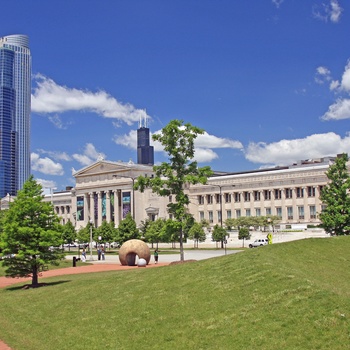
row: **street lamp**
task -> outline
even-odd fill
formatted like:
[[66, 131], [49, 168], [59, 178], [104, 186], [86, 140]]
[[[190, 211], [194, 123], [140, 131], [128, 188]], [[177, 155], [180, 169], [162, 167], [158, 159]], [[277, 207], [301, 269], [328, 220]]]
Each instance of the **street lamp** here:
[[[219, 187], [219, 191], [220, 205], [220, 223], [221, 229], [223, 226], [223, 218], [222, 201], [222, 187], [226, 187], [228, 186], [235, 187], [235, 185], [224, 185], [212, 184], [208, 184], [208, 186], [214, 186]], [[226, 254], [226, 249], [227, 239], [225, 235], [225, 238], [223, 242], [225, 246], [225, 256]]]
[[93, 261], [92, 250], [92, 229], [93, 221], [94, 220], [90, 219], [90, 261]]
[[115, 178], [127, 178], [132, 180], [132, 212], [132, 216], [135, 221], [135, 192], [134, 188], [135, 180], [138, 179], [131, 176], [121, 175], [117, 174], [112, 176]]

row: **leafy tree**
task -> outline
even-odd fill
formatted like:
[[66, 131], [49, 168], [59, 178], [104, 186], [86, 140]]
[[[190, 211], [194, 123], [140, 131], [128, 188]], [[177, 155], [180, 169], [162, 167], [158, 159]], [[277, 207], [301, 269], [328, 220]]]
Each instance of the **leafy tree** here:
[[118, 238], [117, 240], [121, 246], [124, 242], [125, 242], [131, 239], [139, 239], [140, 237], [140, 233], [136, 226], [136, 224], [130, 213], [128, 213], [125, 218], [120, 223], [118, 227], [118, 232], [117, 236]]
[[162, 242], [165, 235], [166, 230], [165, 228], [166, 222], [163, 218], [158, 218], [158, 219], [154, 221], [150, 221], [147, 227], [145, 232], [144, 237], [146, 241], [152, 243], [152, 247], [154, 243], [157, 243], [157, 248], [159, 242]]
[[225, 224], [225, 225], [227, 229], [227, 230], [231, 231], [233, 228], [234, 227], [236, 226], [236, 219], [230, 218], [228, 219], [226, 219]]
[[238, 232], [238, 238], [239, 240], [243, 240], [243, 248], [244, 246], [244, 240], [247, 239], [249, 240], [250, 238], [250, 232], [248, 227], [241, 227]]
[[152, 178], [139, 176], [135, 184], [135, 189], [139, 189], [142, 193], [149, 186], [155, 194], [156, 193], [161, 196], [175, 196], [175, 201], [168, 204], [168, 211], [174, 218], [178, 222], [182, 224], [179, 227], [180, 255], [180, 261], [184, 260], [183, 240], [186, 223], [184, 220], [190, 200], [188, 196], [185, 192], [185, 185], [190, 184], [198, 184], [196, 183], [206, 184], [208, 176], [212, 174], [210, 167], [198, 168], [196, 161], [190, 162], [194, 157], [194, 141], [199, 134], [203, 134], [205, 131], [188, 123], [184, 124], [182, 120], [171, 120], [169, 124], [162, 129], [161, 133], [152, 135], [153, 140], [161, 143], [165, 151], [169, 156], [169, 163], [163, 162], [161, 165], [152, 167], [156, 175]]
[[88, 224], [84, 227], [80, 228], [77, 232], [77, 238], [79, 243], [83, 243], [90, 242], [90, 223], [86, 223]]
[[323, 189], [321, 193], [321, 200], [326, 206], [324, 210], [320, 214], [320, 218], [322, 222], [322, 225], [326, 232], [336, 235], [346, 235], [350, 233], [350, 198], [349, 194], [350, 184], [350, 180], [347, 166], [348, 158], [347, 154], [342, 154], [336, 158], [335, 163], [331, 165], [326, 173], [327, 176], [330, 181]]
[[[74, 242], [76, 240], [77, 236], [77, 234], [74, 226], [71, 221], [67, 221], [67, 223], [61, 226], [63, 242], [66, 243], [70, 244]], [[69, 249], [70, 251], [70, 246]]]
[[105, 243], [106, 242], [110, 243], [112, 241], [116, 234], [114, 231], [116, 231], [114, 227], [114, 222], [108, 223], [104, 220], [100, 226], [96, 229], [96, 233], [94, 234], [98, 237], [97, 238], [101, 237], [101, 242]]
[[223, 242], [225, 239], [227, 235], [227, 233], [226, 229], [218, 225], [215, 225], [213, 230], [212, 237], [213, 241], [218, 242]]
[[206, 239], [206, 234], [204, 230], [202, 225], [199, 223], [195, 222], [192, 226], [189, 231], [188, 236], [190, 239], [194, 240], [194, 245], [195, 249], [197, 247], [198, 249], [198, 243], [200, 242], [204, 242]]
[[63, 257], [61, 250], [50, 248], [56, 247], [62, 244], [61, 233], [58, 228], [59, 219], [54, 212], [52, 204], [48, 202], [43, 202], [42, 186], [36, 182], [32, 175], [25, 183], [22, 190], [18, 191], [16, 199], [11, 204], [9, 209], [6, 213], [3, 222], [3, 233], [1, 237], [1, 244], [4, 255], [13, 254], [14, 256], [3, 261], [3, 264], [6, 268], [5, 272], [8, 277], [32, 277], [32, 287], [38, 286], [38, 275], [46, 264], [57, 265]]

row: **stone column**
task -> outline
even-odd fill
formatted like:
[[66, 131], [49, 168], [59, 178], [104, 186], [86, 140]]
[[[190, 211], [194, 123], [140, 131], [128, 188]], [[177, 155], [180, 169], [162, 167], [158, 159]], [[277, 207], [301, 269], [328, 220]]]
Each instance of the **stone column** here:
[[109, 223], [111, 222], [111, 213], [110, 208], [111, 204], [110, 199], [110, 191], [108, 190], [109, 191], [105, 191], [106, 195], [106, 222]]

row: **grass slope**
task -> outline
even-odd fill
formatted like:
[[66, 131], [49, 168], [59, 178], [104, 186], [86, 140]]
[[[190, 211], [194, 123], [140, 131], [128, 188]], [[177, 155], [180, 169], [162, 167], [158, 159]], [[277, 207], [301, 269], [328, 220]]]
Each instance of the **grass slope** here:
[[294, 349], [350, 349], [349, 333], [350, 303], [350, 237], [336, 237], [327, 239], [311, 239], [267, 246], [235, 254], [193, 263], [148, 269], [55, 277], [45, 280], [53, 285], [37, 289], [23, 290], [14, 287], [0, 290], [1, 311], [0, 316], [0, 337], [16, 350], [65, 349], [208, 349]]

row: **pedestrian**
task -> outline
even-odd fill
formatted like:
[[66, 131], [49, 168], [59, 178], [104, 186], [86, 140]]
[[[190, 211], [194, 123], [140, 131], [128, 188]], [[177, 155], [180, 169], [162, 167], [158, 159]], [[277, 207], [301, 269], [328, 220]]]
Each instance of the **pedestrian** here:
[[82, 259], [81, 257], [82, 262], [85, 262], [86, 260], [86, 251], [84, 247], [82, 253]]
[[159, 253], [157, 248], [154, 252], [155, 265], [156, 264], [158, 263], [158, 257]]
[[101, 249], [101, 254], [102, 260], [105, 260], [105, 251], [103, 245]]
[[97, 249], [98, 259], [99, 260], [101, 260], [101, 249], [100, 245]]

